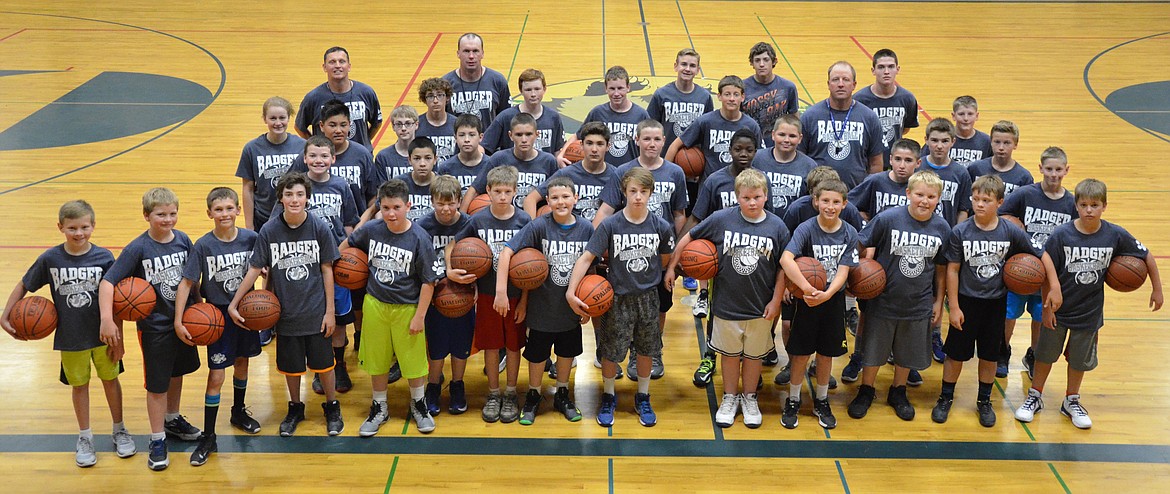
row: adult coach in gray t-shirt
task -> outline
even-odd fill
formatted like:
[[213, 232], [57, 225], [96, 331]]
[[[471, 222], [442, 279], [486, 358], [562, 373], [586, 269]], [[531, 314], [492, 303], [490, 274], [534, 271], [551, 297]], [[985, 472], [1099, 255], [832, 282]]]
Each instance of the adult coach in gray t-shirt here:
[[806, 154], [819, 164], [834, 168], [849, 188], [856, 186], [869, 174], [880, 172], [884, 166], [881, 122], [874, 111], [853, 100], [852, 96], [856, 85], [856, 71], [848, 62], [838, 61], [829, 68], [828, 79], [829, 98], [810, 106], [800, 118], [805, 137], [797, 149]]
[[448, 102], [448, 112], [457, 115], [476, 114], [485, 125], [493, 121], [497, 114], [509, 106], [510, 92], [506, 78], [499, 72], [482, 66], [483, 48], [483, 38], [474, 33], [466, 33], [459, 38], [457, 52], [460, 62], [460, 67], [444, 75], [443, 79], [448, 81], [452, 87], [452, 94]]
[[298, 134], [306, 139], [317, 132], [316, 125], [319, 120], [321, 107], [328, 101], [336, 99], [344, 103], [348, 107], [351, 122], [349, 138], [372, 150], [371, 140], [377, 133], [382, 124], [382, 115], [379, 101], [375, 92], [370, 86], [349, 78], [350, 65], [348, 51], [341, 47], [335, 46], [328, 49], [325, 53], [322, 67], [327, 76], [327, 81], [309, 92], [303, 99], [296, 117], [295, 127]]

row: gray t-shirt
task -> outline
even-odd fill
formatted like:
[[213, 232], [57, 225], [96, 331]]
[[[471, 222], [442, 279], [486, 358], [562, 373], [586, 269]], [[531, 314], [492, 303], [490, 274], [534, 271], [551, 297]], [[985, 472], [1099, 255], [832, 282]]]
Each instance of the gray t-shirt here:
[[[790, 231], [794, 231], [798, 226], [806, 221], [819, 215], [819, 212], [812, 200], [812, 195], [806, 195], [798, 198], [791, 204], [782, 217], [783, 221]], [[863, 228], [865, 222], [854, 205], [847, 202], [839, 214], [840, 219], [849, 224], [859, 231]]]
[[[691, 214], [698, 221], [702, 221], [716, 211], [738, 205], [738, 197], [735, 190], [735, 177], [731, 175], [732, 167], [726, 167], [714, 173], [701, 183]], [[773, 211], [770, 202], [765, 205], [765, 210]], [[767, 184], [764, 192], [766, 197], [770, 196]]]
[[384, 177], [396, 177], [405, 173], [409, 173], [414, 169], [409, 161], [409, 157], [401, 154], [397, 150], [395, 146], [392, 145], [379, 151], [374, 160], [375, 168], [381, 172]]
[[269, 268], [268, 278], [271, 290], [281, 302], [281, 314], [275, 328], [278, 334], [286, 336], [306, 336], [320, 333], [326, 308], [325, 282], [321, 270], [322, 263], [332, 263], [340, 257], [337, 246], [327, 225], [310, 213], [298, 228], [291, 228], [282, 215], [277, 215], [260, 230], [249, 264], [257, 268]]
[[313, 134], [318, 133], [317, 124], [320, 119], [320, 112], [324, 104], [330, 100], [338, 99], [348, 107], [351, 123], [348, 138], [361, 144], [370, 149], [373, 136], [369, 134], [370, 127], [382, 123], [382, 114], [379, 101], [375, 92], [370, 86], [352, 79], [352, 88], [346, 93], [333, 93], [326, 82], [312, 90], [305, 96], [296, 115], [295, 128], [308, 132], [311, 128]]
[[661, 256], [673, 253], [675, 241], [673, 227], [659, 216], [649, 213], [641, 223], [631, 223], [622, 211], [603, 220], [591, 237], [585, 249], [599, 258], [609, 252], [607, 277], [616, 295], [631, 295], [653, 290], [663, 282], [663, 270]]
[[665, 136], [664, 151], [680, 136], [702, 115], [712, 111], [714, 107], [710, 90], [696, 85], [690, 93], [682, 93], [674, 83], [669, 83], [659, 88], [654, 92], [646, 109], [650, 117], [664, 125]]
[[783, 249], [789, 243], [790, 233], [779, 218], [770, 212], [765, 211], [763, 220], [758, 222], [747, 221], [738, 209], [725, 209], [716, 212], [690, 230], [691, 239], [705, 239], [714, 243], [718, 255], [715, 285], [722, 288], [714, 291], [711, 306], [714, 316], [726, 320], [738, 321], [762, 318], [765, 307], [774, 296], [777, 273], [780, 269], [780, 260]]
[[435, 173], [439, 175], [447, 175], [455, 177], [459, 182], [461, 187], [461, 191], [465, 193], [478, 176], [480, 171], [489, 160], [489, 156], [483, 155], [480, 162], [473, 166], [468, 166], [462, 162], [456, 153], [456, 155], [447, 160], [440, 163], [435, 169]]
[[157, 242], [149, 236], [149, 232], [144, 232], [128, 244], [122, 251], [116, 261], [106, 273], [103, 279], [115, 285], [122, 280], [131, 276], [145, 279], [155, 288], [156, 302], [153, 312], [145, 319], [136, 323], [139, 331], [156, 333], [174, 331], [173, 323], [176, 313], [175, 301], [178, 287], [182, 279], [183, 269], [193, 245], [188, 236], [179, 230], [173, 229], [174, 238], [166, 243]]
[[[350, 187], [352, 196], [363, 210], [377, 194], [377, 189], [388, 177], [381, 168], [375, 165], [373, 156], [367, 148], [351, 140], [346, 151], [340, 154], [335, 155], [335, 161], [329, 170], [331, 175], [343, 178]], [[298, 156], [294, 162], [291, 171], [308, 173], [308, 168], [304, 161], [303, 156]]]
[[414, 181], [412, 172], [394, 177], [394, 178], [402, 181], [406, 184], [408, 191], [408, 200], [411, 205], [406, 217], [413, 222], [417, 221], [426, 216], [433, 214], [434, 210], [431, 193], [431, 184], [423, 185], [419, 185]]
[[545, 332], [564, 332], [580, 327], [580, 317], [575, 314], [566, 302], [566, 293], [574, 265], [583, 252], [593, 233], [592, 225], [578, 216], [573, 225], [560, 225], [549, 214], [535, 219], [519, 231], [507, 244], [515, 253], [524, 248], [535, 248], [543, 253], [549, 264], [548, 276], [540, 287], [529, 292], [528, 306], [538, 310], [530, 310], [527, 323], [530, 328]]
[[1033, 247], [1042, 250], [1049, 237], [1058, 226], [1073, 221], [1078, 215], [1073, 194], [1065, 189], [1060, 199], [1051, 199], [1045, 193], [1040, 183], [1030, 185], [1018, 188], [1012, 195], [1008, 196], [998, 210], [999, 215], [1011, 215], [1021, 220], [1025, 227], [1025, 232], [1029, 234]]
[[836, 275], [839, 266], [856, 267], [859, 262], [859, 255], [857, 250], [858, 240], [858, 232], [853, 226], [846, 222], [842, 222], [837, 230], [831, 233], [824, 230], [820, 225], [816, 218], [810, 218], [798, 226], [793, 233], [792, 238], [785, 249], [793, 253], [795, 257], [811, 257], [817, 259], [825, 270], [827, 275], [827, 282], [831, 283]]
[[[542, 151], [554, 154], [564, 146], [565, 142], [563, 122], [559, 113], [547, 106], [543, 106], [542, 114], [536, 121], [537, 134], [534, 147]], [[481, 142], [486, 152], [493, 153], [513, 148], [514, 144], [509, 135], [512, 118], [520, 113], [519, 107], [510, 107], [499, 113], [487, 129]]]
[[538, 191], [542, 197], [548, 198], [548, 181], [558, 177], [566, 177], [573, 181], [574, 187], [579, 199], [573, 209], [574, 213], [590, 222], [595, 218], [596, 214], [602, 203], [602, 192], [610, 180], [620, 180], [615, 167], [606, 163], [604, 168], [599, 174], [594, 174], [586, 170], [581, 162], [579, 161], [557, 171], [544, 182], [538, 186]]
[[932, 314], [935, 265], [945, 265], [945, 243], [951, 231], [945, 220], [933, 213], [927, 221], [919, 221], [913, 218], [906, 207], [887, 210], [874, 218], [859, 232], [859, 240], [862, 246], [875, 248], [875, 260], [880, 263], [886, 273], [886, 285], [882, 293], [868, 303], [866, 316], [895, 320], [928, 320]]
[[[312, 183], [312, 191], [309, 197], [306, 209], [313, 216], [319, 219], [330, 231], [334, 239], [334, 246], [339, 245], [346, 237], [345, 226], [354, 226], [360, 221], [360, 214], [351, 193], [349, 185], [343, 179], [333, 174], [326, 182], [320, 182], [310, 179]], [[282, 215], [284, 211], [284, 206], [278, 202], [271, 215], [275, 217]]]
[[1102, 220], [1098, 232], [1088, 235], [1081, 233], [1072, 222], [1059, 226], [1049, 238], [1044, 248], [1051, 258], [1058, 274], [1063, 302], [1056, 314], [1056, 323], [1074, 330], [1095, 330], [1103, 326], [1104, 286], [1106, 272], [1113, 258], [1121, 256], [1131, 256], [1143, 259], [1149, 254], [1147, 249], [1122, 227]]
[[[955, 143], [949, 153], [949, 157], [956, 162], [960, 164], [966, 164], [988, 158], [993, 157], [993, 152], [989, 135], [981, 131], [976, 130], [975, 134], [970, 138], [964, 138], [956, 136]], [[924, 157], [929, 155], [929, 147], [923, 146], [920, 156]]]
[[732, 136], [740, 129], [747, 129], [753, 133], [758, 143], [762, 143], [760, 127], [750, 116], [742, 113], [738, 121], [730, 121], [724, 118], [718, 110], [703, 115], [679, 137], [686, 147], [701, 146], [705, 159], [703, 178], [704, 180], [718, 170], [728, 166], [733, 162], [730, 150]]
[[452, 94], [448, 101], [447, 111], [456, 115], [475, 114], [485, 123], [492, 122], [496, 115], [504, 109], [509, 107], [510, 92], [506, 78], [500, 72], [484, 67], [484, 74], [476, 81], [468, 82], [459, 77], [455, 69], [441, 77], [452, 85]]
[[941, 216], [952, 227], [957, 224], [959, 212], [971, 210], [971, 191], [972, 179], [963, 166], [953, 162], [944, 167], [936, 167], [924, 159], [917, 171], [931, 171], [937, 174], [943, 182], [943, 189], [934, 214]]
[[100, 308], [98, 302], [99, 285], [104, 275], [116, 261], [109, 250], [92, 244], [88, 252], [76, 256], [68, 253], [63, 244], [47, 250], [38, 257], [22, 278], [21, 283], [27, 291], [34, 292], [46, 285], [50, 285], [51, 297], [57, 313], [57, 329], [54, 333], [53, 349], [59, 351], [80, 351], [99, 347], [104, 344], [100, 339]]
[[469, 222], [469, 216], [461, 213], [452, 225], [445, 225], [438, 221], [433, 213], [420, 219], [416, 224], [429, 235], [436, 258], [432, 268], [438, 280], [446, 277], [445, 255], [444, 251], [447, 245], [455, 241], [455, 238], [459, 231], [463, 230]]
[[785, 163], [779, 163], [774, 154], [774, 148], [758, 150], [752, 163], [752, 167], [762, 172], [768, 180], [771, 194], [769, 205], [770, 210], [782, 217], [790, 204], [798, 198], [809, 194], [805, 181], [809, 172], [817, 166], [816, 162], [803, 153], [797, 152], [796, 156], [792, 161]]
[[278, 199], [275, 188], [277, 181], [286, 173], [303, 151], [305, 140], [290, 133], [282, 144], [272, 144], [265, 133], [245, 144], [234, 176], [253, 182], [253, 212], [254, 228], [258, 230], [267, 220], [270, 212]]
[[200, 291], [205, 301], [221, 307], [226, 307], [233, 299], [248, 269], [248, 262], [254, 249], [258, 233], [253, 231], [239, 228], [235, 239], [225, 242], [217, 238], [213, 232], [209, 232], [196, 241], [184, 267], [183, 278], [199, 284]]
[[516, 157], [514, 151], [508, 150], [492, 155], [485, 166], [480, 168], [480, 172], [471, 186], [479, 194], [488, 193], [487, 176], [490, 170], [497, 167], [510, 165], [515, 167], [518, 172], [518, 179], [513, 204], [519, 208], [523, 206], [523, 202], [526, 196], [559, 169], [559, 163], [554, 155], [541, 151], [532, 159], [524, 161]]
[[896, 182], [890, 178], [888, 171], [868, 176], [863, 182], [849, 191], [848, 196], [848, 203], [856, 207], [859, 212], [864, 212], [871, 218], [890, 208], [906, 206], [909, 202], [906, 192], [907, 184]]
[[[771, 82], [766, 84], [758, 82], [754, 74], [743, 79], [745, 91], [741, 109], [758, 122], [765, 136], [771, 134], [778, 119], [785, 114], [796, 114], [799, 110], [799, 100], [795, 84], [779, 76], [775, 76]], [[773, 144], [768, 142], [769, 147]]]
[[[632, 104], [630, 109], [621, 113], [614, 111], [607, 101], [591, 109], [582, 123], [600, 122], [607, 126], [611, 134], [609, 150], [605, 156], [605, 162], [615, 165], [620, 165], [638, 157], [638, 151], [635, 143], [636, 135], [636, 127], [639, 122], [650, 118], [646, 110], [636, 104]], [[579, 140], [583, 138], [579, 129], [576, 136]]]
[[[415, 134], [418, 137], [426, 137], [432, 141], [436, 147], [436, 164], [448, 159], [455, 155], [458, 151], [454, 135], [455, 131], [454, 123], [458, 117], [447, 112], [445, 121], [442, 125], [436, 126], [431, 124], [427, 119], [425, 114], [419, 116], [418, 128]], [[397, 174], [387, 174], [386, 176], [390, 177], [397, 176]], [[381, 155], [384, 150], [378, 154]]]
[[852, 96], [855, 100], [873, 110], [877, 115], [881, 124], [884, 150], [884, 163], [888, 168], [892, 144], [903, 136], [904, 130], [918, 127], [918, 103], [916, 98], [911, 92], [900, 86], [896, 88], [895, 94], [887, 98], [878, 97], [872, 91], [872, 86], [866, 86]]
[[413, 224], [403, 233], [392, 233], [384, 221], [371, 221], [354, 231], [349, 238], [350, 245], [367, 253], [370, 276], [365, 287], [368, 294], [381, 302], [389, 304], [418, 304], [422, 284], [438, 282], [439, 276], [434, 272], [435, 255], [429, 235], [417, 224]]
[[[655, 169], [650, 171], [654, 178], [654, 189], [647, 206], [651, 214], [663, 218], [670, 225], [674, 225], [674, 211], [684, 211], [687, 204], [687, 194], [685, 174], [678, 165], [664, 160], [662, 165]], [[621, 186], [621, 177], [629, 170], [637, 166], [641, 166], [636, 159], [617, 168], [615, 176], [603, 189], [601, 198], [603, 203], [608, 205], [616, 211], [620, 211], [626, 204], [625, 194]]]
[[972, 181], [984, 175], [995, 174], [1005, 182], [1005, 197], [1010, 196], [1017, 188], [1035, 183], [1031, 173], [1024, 167], [1017, 162], [1013, 162], [1013, 167], [1006, 172], [1000, 172], [995, 169], [991, 163], [992, 157], [967, 164], [967, 169]]
[[[520, 208], [514, 208], [513, 215], [505, 219], [500, 219], [493, 215], [490, 207], [485, 207], [470, 218], [467, 224], [455, 237], [456, 241], [470, 237], [478, 237], [486, 242], [492, 252], [492, 263], [491, 268], [485, 276], [479, 277], [476, 281], [479, 293], [484, 295], [495, 294], [496, 290], [496, 280], [499, 256], [508, 241], [527, 224], [531, 221], [529, 215]], [[520, 297], [521, 291], [508, 283], [507, 288], [507, 296], [511, 299]]]
[[954, 227], [948, 238], [946, 256], [948, 263], [956, 263], [960, 264], [959, 279], [959, 293], [965, 296], [988, 300], [1000, 299], [1007, 296], [1007, 290], [1002, 275], [1005, 262], [1013, 256], [1020, 253], [1027, 253], [1039, 256], [1042, 250], [1033, 248], [1028, 237], [1021, 229], [1006, 221], [1001, 220], [993, 230], [983, 230], [976, 225], [973, 217]]
[[847, 111], [830, 110], [828, 99], [808, 107], [801, 117], [804, 138], [797, 148], [819, 164], [834, 168], [849, 188], [856, 186], [869, 174], [869, 158], [884, 153], [881, 123], [876, 113], [864, 105], [855, 101]]

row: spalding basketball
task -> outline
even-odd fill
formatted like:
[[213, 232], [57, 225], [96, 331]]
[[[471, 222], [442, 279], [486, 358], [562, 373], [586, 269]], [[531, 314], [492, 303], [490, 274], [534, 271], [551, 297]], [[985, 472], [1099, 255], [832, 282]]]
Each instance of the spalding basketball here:
[[368, 262], [368, 257], [366, 253], [354, 246], [341, 250], [339, 259], [335, 261], [333, 270], [334, 282], [338, 285], [348, 289], [355, 290], [364, 288], [369, 277]]
[[127, 277], [114, 286], [113, 303], [114, 314], [117, 319], [125, 321], [139, 321], [145, 319], [152, 313], [156, 303], [156, 296], [153, 286], [145, 279], [133, 277]]
[[552, 210], [551, 206], [547, 204], [546, 204], [538, 208], [536, 216], [538, 217], [550, 213]]
[[880, 263], [873, 259], [867, 258], [862, 258], [857, 266], [850, 268], [847, 283], [847, 292], [853, 295], [856, 299], [868, 300], [876, 297], [884, 291], [886, 280], [886, 275]]
[[191, 305], [183, 312], [182, 321], [191, 337], [191, 341], [200, 346], [207, 346], [219, 340], [224, 330], [224, 318], [220, 310], [210, 303], [202, 302]]
[[1119, 256], [1113, 258], [1106, 274], [1106, 282], [1110, 288], [1120, 292], [1129, 292], [1134, 291], [1141, 287], [1145, 282], [1148, 274], [1146, 265], [1144, 260], [1136, 257], [1128, 256]]
[[514, 286], [522, 290], [532, 290], [542, 285], [548, 275], [549, 267], [547, 260], [542, 252], [534, 248], [524, 248], [512, 255], [509, 267], [509, 279]]
[[702, 176], [705, 165], [705, 156], [702, 150], [698, 147], [683, 147], [677, 153], [674, 158], [674, 162], [682, 168], [687, 177], [693, 178]]
[[591, 317], [598, 317], [606, 313], [611, 307], [613, 303], [613, 290], [611, 285], [604, 277], [594, 274], [590, 274], [583, 277], [577, 288], [575, 295], [587, 305], [585, 312]]
[[585, 156], [582, 144], [580, 141], [575, 141], [567, 146], [563, 154], [563, 157], [571, 162], [577, 162], [583, 160]]
[[1038, 292], [1045, 281], [1046, 275], [1045, 269], [1041, 260], [1032, 254], [1021, 253], [1013, 256], [1006, 261], [1003, 270], [1003, 281], [1008, 290], [1021, 295], [1030, 295]]
[[717, 274], [717, 253], [715, 245], [711, 241], [704, 239], [690, 241], [680, 254], [679, 265], [685, 275], [698, 280], [709, 280]]
[[468, 215], [473, 215], [479, 211], [489, 206], [490, 206], [490, 197], [486, 194], [479, 194], [472, 199], [467, 211]]
[[[808, 256], [796, 258], [795, 260], [803, 275], [813, 288], [817, 290], [824, 290], [827, 286], [827, 273], [820, 261], [814, 258]], [[790, 279], [787, 282], [787, 288], [791, 292], [793, 297], [803, 297], [804, 295], [800, 288]]]
[[23, 340], [38, 340], [47, 337], [55, 330], [58, 320], [54, 304], [47, 298], [39, 296], [25, 297], [15, 303], [9, 315], [9, 319], [16, 332], [16, 338]]
[[478, 237], [467, 237], [455, 243], [450, 256], [450, 267], [454, 269], [465, 269], [467, 273], [482, 277], [488, 274], [493, 264], [493, 254], [488, 244]]
[[476, 284], [461, 284], [445, 278], [436, 284], [434, 295], [432, 299], [432, 304], [441, 315], [450, 318], [460, 317], [471, 311], [476, 302]]
[[274, 327], [280, 318], [281, 304], [273, 292], [266, 290], [254, 290], [244, 295], [237, 307], [237, 311], [245, 320], [243, 325], [248, 329], [256, 331], [266, 330]]

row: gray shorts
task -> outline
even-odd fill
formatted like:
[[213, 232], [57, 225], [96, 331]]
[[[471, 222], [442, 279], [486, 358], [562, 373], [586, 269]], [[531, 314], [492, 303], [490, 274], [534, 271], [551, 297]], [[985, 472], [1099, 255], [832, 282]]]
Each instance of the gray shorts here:
[[632, 344], [635, 351], [640, 355], [655, 357], [662, 357], [662, 334], [659, 329], [659, 297], [654, 289], [643, 293], [630, 295], [615, 295], [613, 305], [604, 317], [607, 319], [600, 325], [597, 356], [615, 362], [623, 362]]
[[916, 370], [925, 370], [931, 366], [931, 331], [929, 318], [918, 320], [897, 320], [871, 317], [866, 320], [864, 336], [860, 344], [863, 355], [863, 366], [871, 367], [885, 365], [892, 352], [895, 365]]
[[1054, 329], [1042, 328], [1034, 351], [1036, 361], [1051, 364], [1056, 362], [1063, 353], [1070, 368], [1080, 371], [1091, 371], [1098, 366], [1097, 347], [1098, 330], [1071, 330], [1058, 322]]

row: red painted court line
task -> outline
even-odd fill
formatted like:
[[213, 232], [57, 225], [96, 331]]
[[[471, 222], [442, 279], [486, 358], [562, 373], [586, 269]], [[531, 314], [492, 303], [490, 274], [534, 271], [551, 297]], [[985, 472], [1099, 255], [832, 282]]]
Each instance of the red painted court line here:
[[[401, 105], [406, 98], [422, 70], [444, 33], [440, 32], [435, 37], [430, 47], [420, 62], [408, 83], [394, 106], [397, 107]], [[384, 134], [387, 128], [392, 126], [387, 124], [385, 119], [378, 133], [371, 142], [371, 147], [376, 148], [378, 143]]]
[[[853, 41], [856, 46], [866, 55], [867, 59], [872, 60], [872, 54], [853, 36], [848, 37]], [[929, 121], [933, 118], [927, 113], [923, 107], [919, 103], [918, 108], [919, 112]]]
[[[46, 250], [59, 244], [54, 245], [6, 245], [0, 246], [0, 250]], [[112, 251], [121, 251], [125, 246], [103, 246], [101, 246]]]
[[18, 31], [2, 38], [0, 38], [0, 42], [2, 42], [18, 35], [28, 30], [26, 27], [25, 29], [21, 29]]

